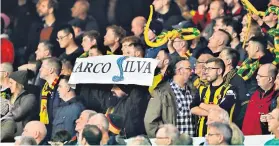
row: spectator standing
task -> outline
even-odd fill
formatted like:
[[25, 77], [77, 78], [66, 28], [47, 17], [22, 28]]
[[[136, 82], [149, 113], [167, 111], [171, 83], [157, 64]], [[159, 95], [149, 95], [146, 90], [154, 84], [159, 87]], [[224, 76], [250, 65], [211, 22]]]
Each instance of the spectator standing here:
[[52, 124], [52, 137], [60, 130], [66, 130], [73, 136], [76, 134], [75, 129], [75, 122], [78, 118], [81, 112], [83, 111], [84, 107], [78, 100], [79, 99], [76, 95], [74, 89], [71, 88], [68, 83], [69, 79], [69, 76], [64, 76], [60, 78], [60, 80], [57, 91], [58, 91], [59, 95], [59, 96], [62, 100], [59, 105], [59, 106], [56, 111], [55, 114]]
[[124, 38], [126, 36], [126, 32], [122, 27], [114, 25], [107, 27], [106, 35], [104, 37], [104, 46], [106, 46], [107, 47], [106, 52], [107, 55], [121, 55], [123, 54], [121, 50], [121, 45], [120, 43], [123, 37]]
[[79, 19], [79, 20], [84, 22], [81, 22], [85, 24], [85, 29], [83, 30], [87, 31], [92, 30], [98, 31], [99, 29], [98, 25], [95, 19], [95, 18], [90, 15], [88, 15], [88, 11], [90, 7], [90, 3], [86, 0], [77, 0], [71, 9], [72, 13], [72, 17], [75, 19]]
[[61, 48], [65, 49], [64, 53], [62, 53], [59, 57], [60, 60], [64, 60], [63, 59], [70, 61], [73, 66], [74, 66], [76, 58], [77, 58], [83, 53], [83, 49], [78, 46], [75, 42], [75, 40], [74, 42], [75, 36], [73, 28], [69, 25], [64, 25], [63, 27], [62, 25], [57, 34], [57, 41], [58, 41]]
[[[158, 129], [161, 123], [167, 124], [171, 124], [175, 125], [178, 129], [180, 133], [186, 133], [190, 135], [195, 135], [195, 129], [194, 120], [190, 111], [190, 105], [193, 99], [189, 88], [186, 84], [191, 74], [191, 69], [189, 60], [185, 60], [177, 63], [175, 69], [175, 74], [173, 78], [170, 82], [165, 82], [159, 85], [152, 93], [152, 97], [149, 102], [144, 121], [145, 123], [145, 127], [147, 134], [151, 137], [155, 137], [155, 133]], [[166, 102], [169, 103], [167, 107], [165, 104]]]
[[244, 119], [242, 129], [244, 135], [254, 135], [269, 134], [268, 129], [266, 124], [260, 122], [260, 116], [263, 114], [267, 114], [268, 112], [276, 107], [276, 101], [278, 96], [278, 92], [274, 90], [274, 84], [275, 78], [277, 74], [277, 70], [275, 66], [271, 64], [264, 64], [258, 69], [256, 80], [257, 78], [257, 84], [259, 87], [252, 95], [248, 104], [248, 105]]

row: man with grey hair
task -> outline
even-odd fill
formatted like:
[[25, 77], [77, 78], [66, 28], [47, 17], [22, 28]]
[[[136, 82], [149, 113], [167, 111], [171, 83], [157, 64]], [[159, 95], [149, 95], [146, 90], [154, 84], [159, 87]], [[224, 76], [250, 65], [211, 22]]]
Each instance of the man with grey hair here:
[[91, 117], [95, 115], [96, 114], [98, 113], [92, 110], [84, 110], [80, 115], [80, 116], [76, 121], [76, 125], [75, 130], [79, 133], [80, 133]]
[[218, 122], [215, 122], [208, 125], [208, 132], [206, 136], [206, 141], [208, 145], [230, 145], [231, 143], [232, 134], [232, 130], [228, 124], [226, 124]]
[[155, 144], [156, 143], [158, 145], [177, 145], [179, 143], [180, 139], [180, 135], [179, 130], [176, 128], [177, 127], [171, 124], [164, 124], [163, 126], [162, 124], [156, 134]]
[[20, 140], [19, 145], [22, 146], [20, 145], [24, 146], [28, 146], [31, 145], [29, 146], [33, 145], [37, 145], [37, 143], [35, 139], [33, 137], [29, 136], [24, 136], [20, 138]]
[[44, 60], [39, 71], [40, 71], [40, 78], [41, 78], [46, 81], [41, 91], [40, 98], [40, 111], [39, 115], [40, 117], [40, 121], [44, 123], [47, 127], [48, 131], [48, 139], [51, 133], [52, 124], [51, 122], [53, 121], [55, 112], [59, 106], [61, 100], [59, 94], [57, 90], [58, 89], [59, 77], [61, 70], [62, 66], [61, 61], [56, 58], [52, 57]]
[[100, 113], [96, 114], [89, 119], [87, 124], [91, 125], [95, 125], [101, 130], [102, 134], [101, 146], [102, 145], [108, 144], [107, 143], [109, 139], [109, 133], [108, 135], [109, 127], [109, 122], [105, 115]]
[[9, 76], [13, 71], [13, 67], [11, 63], [1, 63], [0, 66], [0, 83], [1, 93], [1, 97], [9, 100], [11, 96], [11, 92], [9, 88]]
[[149, 102], [147, 110], [145, 115], [144, 122], [146, 131], [149, 137], [155, 137], [155, 133], [158, 129], [161, 123], [167, 124], [171, 124], [175, 125], [178, 129], [180, 133], [186, 133], [192, 136], [195, 134], [195, 126], [193, 117], [190, 111], [190, 105], [193, 99], [191, 92], [187, 84], [192, 71], [190, 62], [187, 60], [182, 60], [177, 63], [175, 67], [175, 75], [169, 83], [169, 81], [159, 84], [156, 89], [151, 93], [152, 97]]
[[218, 108], [214, 109], [210, 109], [208, 115], [207, 125], [208, 125], [214, 122], [219, 122], [228, 124], [230, 122], [229, 119], [230, 121], [229, 117], [228, 112], [221, 108]]

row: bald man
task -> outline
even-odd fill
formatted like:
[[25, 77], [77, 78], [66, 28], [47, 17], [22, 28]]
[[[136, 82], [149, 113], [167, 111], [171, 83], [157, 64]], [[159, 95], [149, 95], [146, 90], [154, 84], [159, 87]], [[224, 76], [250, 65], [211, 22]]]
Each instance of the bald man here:
[[263, 126], [261, 122], [260, 121], [260, 115], [269, 113], [270, 109], [274, 109], [276, 106], [276, 100], [278, 96], [278, 91], [274, 91], [274, 82], [276, 78], [277, 72], [277, 67], [272, 64], [263, 64], [259, 69], [257, 73], [257, 77], [256, 77], [259, 88], [257, 89], [251, 97], [249, 102], [248, 105], [244, 119], [243, 124], [242, 130], [244, 135], [257, 135], [268, 134], [269, 132], [267, 126]]
[[220, 29], [216, 31], [215, 31], [211, 37], [209, 39], [208, 47], [212, 52], [214, 57], [218, 57], [220, 53], [223, 49], [224, 47], [229, 46], [231, 41], [231, 37], [229, 33], [227, 31]]
[[102, 134], [101, 146], [102, 145], [103, 145], [107, 144], [109, 140], [109, 136], [108, 132], [109, 128], [109, 122], [105, 115], [100, 113], [99, 113], [97, 114], [96, 114], [89, 119], [87, 124], [91, 125], [95, 125], [101, 130]]
[[[162, 123], [175, 125], [179, 130], [180, 133], [187, 133], [192, 136], [193, 136], [195, 132], [195, 128], [194, 119], [192, 119], [192, 115], [190, 111], [189, 105], [181, 106], [185, 103], [191, 103], [193, 99], [191, 92], [189, 89], [187, 84], [192, 71], [190, 63], [188, 60], [182, 60], [177, 63], [175, 67], [175, 74], [171, 81], [166, 81], [158, 85], [156, 89], [152, 93], [152, 98], [150, 99], [144, 120], [145, 128], [147, 133], [150, 138], [155, 137], [155, 132], [159, 129], [159, 125]], [[168, 102], [170, 101], [178, 101], [176, 102]], [[163, 103], [169, 103], [167, 105]]]
[[22, 134], [22, 136], [28, 136], [33, 137], [36, 141], [37, 144], [42, 144], [43, 139], [44, 140], [47, 133], [47, 130], [44, 124], [39, 121], [32, 121], [28, 122], [25, 126]]
[[140, 37], [143, 35], [144, 28], [145, 22], [146, 24], [146, 19], [142, 16], [137, 16], [139, 17], [135, 17], [132, 21], [131, 26], [131, 30], [134, 34], [135, 36]]
[[99, 29], [99, 28], [95, 19], [95, 18], [89, 15], [88, 16], [88, 12], [90, 5], [88, 1], [89, 0], [77, 0], [71, 9], [72, 13], [72, 17], [75, 19], [79, 19], [80, 21], [85, 23], [86, 24], [85, 27], [85, 31], [94, 30], [98, 31]]
[[75, 131], [77, 131], [79, 134], [81, 131], [87, 123], [90, 118], [96, 114], [98, 113], [92, 110], [84, 110], [80, 115], [79, 119], [76, 120], [76, 124]]

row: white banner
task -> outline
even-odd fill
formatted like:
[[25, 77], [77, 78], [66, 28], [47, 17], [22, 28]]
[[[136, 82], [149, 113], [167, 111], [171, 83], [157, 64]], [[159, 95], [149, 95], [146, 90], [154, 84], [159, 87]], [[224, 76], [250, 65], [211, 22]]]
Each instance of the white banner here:
[[84, 58], [78, 58], [73, 69], [69, 82], [71, 84], [91, 83], [106, 84], [134, 84], [148, 86], [152, 85], [155, 69], [158, 63], [158, 61], [154, 59], [147, 58], [143, 58], [129, 57], [118, 55], [106, 55], [104, 56], [100, 56]]

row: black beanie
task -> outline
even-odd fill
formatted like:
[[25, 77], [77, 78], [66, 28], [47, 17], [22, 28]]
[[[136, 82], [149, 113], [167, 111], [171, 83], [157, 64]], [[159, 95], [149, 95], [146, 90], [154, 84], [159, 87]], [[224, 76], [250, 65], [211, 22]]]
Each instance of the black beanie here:
[[25, 85], [27, 84], [28, 80], [28, 72], [26, 71], [15, 71], [17, 72], [12, 72], [9, 77], [10, 78], [14, 80], [18, 83], [24, 86]]
[[117, 84], [119, 85], [115, 85], [117, 86], [124, 92], [127, 94], [131, 94], [130, 93], [132, 89], [132, 86], [134, 85], [129, 85]]
[[152, 20], [150, 24], [150, 31], [151, 29], [153, 33], [157, 35], [161, 34], [162, 30], [163, 30], [163, 26], [162, 22], [159, 22], [161, 21], [154, 19], [156, 20]]
[[121, 130], [123, 127], [123, 118], [121, 116], [114, 114], [108, 114], [106, 115], [109, 122], [109, 131], [112, 133], [117, 135], [120, 134]]

